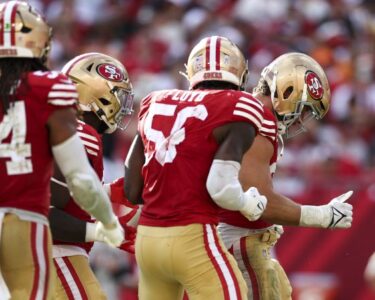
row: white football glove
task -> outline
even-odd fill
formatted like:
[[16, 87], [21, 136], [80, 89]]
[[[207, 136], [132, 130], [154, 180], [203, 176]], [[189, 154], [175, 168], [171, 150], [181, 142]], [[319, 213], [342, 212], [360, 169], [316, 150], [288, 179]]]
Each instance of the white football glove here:
[[259, 193], [256, 187], [251, 187], [243, 194], [244, 200], [244, 206], [240, 211], [248, 220], [253, 221], [258, 220], [266, 208], [267, 202], [267, 198]]
[[85, 237], [86, 242], [97, 241], [104, 242], [113, 247], [119, 247], [125, 239], [125, 233], [116, 216], [115, 222], [110, 225], [105, 225], [101, 222], [93, 223], [86, 223], [86, 239]]
[[309, 206], [307, 205], [301, 206], [301, 211], [300, 226], [310, 227], [333, 228], [347, 228], [351, 227], [352, 222], [353, 208], [351, 204], [344, 202], [350, 198], [354, 191], [349, 191], [341, 195], [332, 199], [328, 204], [319, 206]]

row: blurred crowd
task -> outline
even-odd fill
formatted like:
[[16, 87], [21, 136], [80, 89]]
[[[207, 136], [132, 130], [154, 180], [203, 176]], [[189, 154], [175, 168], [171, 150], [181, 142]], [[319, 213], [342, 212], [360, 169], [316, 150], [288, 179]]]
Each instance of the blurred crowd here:
[[[134, 88], [135, 96], [138, 101], [150, 91], [168, 88], [188, 88], [187, 80], [178, 73], [185, 70], [184, 64], [191, 47], [202, 37], [210, 35], [220, 35], [229, 37], [242, 49], [248, 60], [250, 75], [248, 86], [249, 91], [255, 86], [263, 67], [281, 53], [297, 51], [307, 53], [316, 59], [325, 69], [331, 85], [332, 99], [330, 111], [322, 122], [310, 122], [308, 132], [285, 142], [286, 148], [278, 166], [278, 173], [275, 178], [276, 186], [285, 194], [298, 199], [311, 198], [312, 193], [332, 193], [349, 189], [362, 189], [370, 199], [375, 201], [375, 1], [367, 0], [167, 0], [29, 0], [43, 12], [55, 30], [50, 63], [53, 69], [58, 69], [72, 57], [85, 52], [102, 52], [120, 59], [129, 72]], [[104, 137], [106, 162], [105, 177], [107, 181], [122, 175], [124, 159], [137, 126], [136, 115], [127, 131]]]

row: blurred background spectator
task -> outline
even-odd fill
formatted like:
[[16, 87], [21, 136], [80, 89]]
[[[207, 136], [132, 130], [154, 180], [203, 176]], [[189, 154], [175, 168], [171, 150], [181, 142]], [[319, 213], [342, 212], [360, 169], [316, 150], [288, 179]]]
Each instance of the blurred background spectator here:
[[[323, 204], [334, 195], [353, 189], [354, 221], [352, 230], [334, 232], [312, 229], [288, 228], [277, 249], [279, 257], [296, 288], [295, 299], [375, 299], [364, 284], [363, 272], [368, 258], [375, 248], [375, 237], [372, 231], [375, 227], [375, 1], [371, 0], [176, 0], [29, 0], [44, 13], [54, 29], [54, 42], [52, 46], [51, 68], [58, 69], [73, 57], [84, 52], [93, 51], [106, 53], [120, 59], [127, 68], [134, 86], [137, 101], [153, 90], [169, 88], [188, 88], [187, 82], [178, 72], [183, 71], [189, 50], [202, 37], [215, 34], [229, 37], [243, 50], [248, 59], [250, 71], [249, 90], [256, 84], [262, 68], [277, 56], [285, 52], [298, 51], [311, 55], [324, 67], [330, 80], [332, 95], [332, 105], [327, 117], [321, 122], [311, 122], [307, 133], [286, 141], [287, 146], [279, 165], [275, 181], [277, 188], [302, 203]], [[128, 296], [121, 295], [123, 287], [129, 290], [136, 286], [136, 270], [133, 259], [124, 254], [106, 252], [107, 248], [94, 253], [92, 261], [97, 271], [107, 275], [102, 279], [106, 286], [111, 286], [110, 299], [133, 299]], [[121, 132], [105, 137], [105, 176], [106, 182], [122, 175], [124, 159], [137, 126], [135, 115], [132, 124], [125, 133]], [[319, 288], [309, 292], [308, 288], [301, 287], [301, 281]], [[331, 291], [323, 296], [327, 283]]]

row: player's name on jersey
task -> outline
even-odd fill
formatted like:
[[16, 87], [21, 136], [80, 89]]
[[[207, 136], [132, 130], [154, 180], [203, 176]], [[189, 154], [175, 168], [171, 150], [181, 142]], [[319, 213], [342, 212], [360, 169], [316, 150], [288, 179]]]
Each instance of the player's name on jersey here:
[[171, 96], [171, 100], [179, 101], [194, 102], [198, 102], [202, 101], [207, 94], [209, 94], [209, 92], [207, 91], [191, 91], [175, 90], [171, 90], [165, 95], [167, 96]]

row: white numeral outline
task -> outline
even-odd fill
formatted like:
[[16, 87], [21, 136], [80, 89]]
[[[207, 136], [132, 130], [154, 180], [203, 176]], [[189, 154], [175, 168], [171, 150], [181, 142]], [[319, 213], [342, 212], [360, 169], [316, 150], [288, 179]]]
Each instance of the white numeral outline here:
[[176, 146], [185, 140], [185, 130], [184, 126], [187, 119], [192, 117], [203, 121], [207, 118], [208, 114], [206, 107], [204, 105], [200, 104], [196, 106], [189, 106], [182, 109], [177, 113], [176, 118], [171, 130], [170, 135], [166, 137], [163, 132], [152, 128], [152, 122], [155, 115], [174, 117], [177, 105], [157, 103], [151, 103], [144, 125], [144, 131], [147, 139], [155, 143], [155, 150], [146, 157], [146, 166], [154, 155], [156, 160], [162, 165], [166, 163], [172, 163], [177, 154]]
[[[26, 124], [26, 114], [24, 101], [17, 101], [12, 103], [11, 103], [6, 115], [4, 117], [0, 124], [0, 158], [10, 158], [10, 161], [6, 161], [6, 167], [8, 175], [15, 175], [32, 173], [33, 171], [32, 163], [30, 158], [31, 156], [31, 144], [25, 143], [27, 127]], [[2, 141], [10, 135], [12, 133], [11, 143], [3, 143]]]

